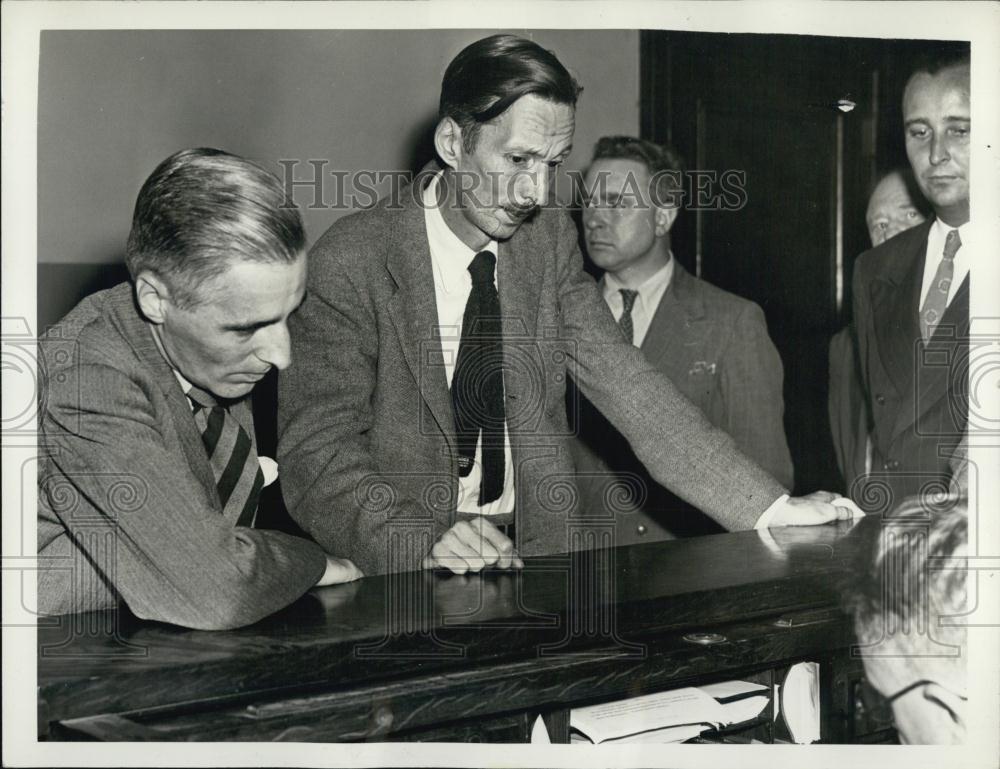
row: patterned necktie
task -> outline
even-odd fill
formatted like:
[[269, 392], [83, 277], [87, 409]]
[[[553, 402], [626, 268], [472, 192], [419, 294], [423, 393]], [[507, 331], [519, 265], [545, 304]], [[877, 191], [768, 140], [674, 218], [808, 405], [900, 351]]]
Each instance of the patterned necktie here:
[[187, 394], [193, 405], [194, 419], [202, 435], [202, 439], [213, 471], [224, 518], [235, 521], [237, 526], [252, 526], [256, 515], [258, 502], [264, 483], [264, 477], [249, 434], [234, 416], [209, 393], [193, 386]]
[[463, 326], [451, 390], [458, 447], [459, 475], [464, 478], [472, 472], [477, 445], [481, 436], [482, 473], [478, 505], [483, 505], [498, 499], [503, 491], [505, 471], [504, 452], [505, 415], [502, 360], [503, 355], [499, 297], [494, 282], [496, 258], [492, 252], [485, 251], [477, 254], [468, 267], [472, 280], [472, 287], [463, 318]]
[[631, 289], [619, 289], [623, 302], [623, 312], [618, 322], [624, 336], [629, 343], [633, 343], [634, 332], [633, 330], [632, 311], [639, 292]]
[[942, 257], [920, 311], [920, 324], [922, 337], [925, 344], [930, 341], [947, 307], [947, 302], [950, 288], [954, 274], [954, 258], [961, 245], [959, 230], [950, 230], [947, 235]]

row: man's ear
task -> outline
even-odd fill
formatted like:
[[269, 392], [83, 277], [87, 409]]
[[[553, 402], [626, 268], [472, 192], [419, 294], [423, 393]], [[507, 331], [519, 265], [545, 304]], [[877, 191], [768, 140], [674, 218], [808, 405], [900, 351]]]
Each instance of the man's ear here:
[[672, 227], [678, 214], [678, 207], [674, 206], [657, 206], [655, 217], [655, 233], [657, 237], [661, 237], [667, 234]]
[[437, 153], [443, 162], [452, 169], [456, 168], [464, 150], [462, 132], [461, 128], [453, 118], [445, 117], [439, 121], [434, 133], [434, 142]]
[[165, 283], [156, 275], [152, 272], [147, 270], [139, 273], [135, 280], [137, 302], [142, 313], [148, 321], [158, 325], [164, 323], [167, 308], [170, 303], [170, 292]]
[[964, 728], [964, 718], [966, 702], [963, 698], [949, 689], [933, 681], [922, 688], [923, 695], [925, 699], [949, 712], [954, 723]]

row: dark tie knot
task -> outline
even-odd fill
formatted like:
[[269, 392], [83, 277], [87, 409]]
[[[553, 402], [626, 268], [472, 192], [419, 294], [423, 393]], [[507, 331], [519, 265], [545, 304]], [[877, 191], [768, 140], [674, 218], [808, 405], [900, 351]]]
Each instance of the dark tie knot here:
[[944, 248], [943, 258], [949, 260], [954, 259], [955, 255], [962, 245], [959, 232], [956, 228], [948, 232]]
[[633, 308], [639, 293], [637, 290], [629, 289], [619, 289], [623, 302], [624, 313], [630, 314]]
[[493, 283], [496, 263], [496, 257], [491, 251], [483, 251], [476, 254], [468, 268], [472, 278], [473, 284]]

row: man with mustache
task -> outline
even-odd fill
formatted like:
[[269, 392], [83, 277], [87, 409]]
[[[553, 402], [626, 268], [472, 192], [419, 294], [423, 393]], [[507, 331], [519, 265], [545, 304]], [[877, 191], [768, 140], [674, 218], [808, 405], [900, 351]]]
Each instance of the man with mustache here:
[[976, 240], [969, 224], [970, 68], [967, 46], [946, 45], [912, 73], [903, 95], [903, 111], [906, 151], [917, 185], [934, 210], [934, 218], [899, 234], [857, 258], [853, 277], [854, 325], [872, 449], [871, 471], [851, 492], [858, 502], [872, 509], [888, 510], [910, 495], [946, 490], [952, 470], [950, 457], [966, 430], [968, 404], [964, 384], [968, 375], [969, 273]]
[[555, 56], [529, 40], [497, 34], [469, 45], [447, 66], [442, 85], [435, 146], [441, 164], [396, 197], [336, 222], [318, 241], [311, 254], [309, 296], [290, 325], [296, 365], [281, 377], [279, 397], [279, 455], [284, 468], [283, 489], [291, 516], [328, 550], [348, 554], [367, 573], [444, 567], [458, 573], [520, 566], [520, 556], [562, 552], [596, 544], [587, 515], [577, 507], [565, 403], [566, 376], [571, 373], [589, 399], [618, 427], [656, 478], [730, 530], [772, 525], [825, 523], [851, 514], [824, 493], [789, 501], [782, 486], [747, 458], [624, 339], [591, 278], [584, 273], [573, 221], [549, 201], [554, 170], [570, 154], [579, 86]]
[[261, 489], [277, 475], [273, 460], [258, 460], [248, 395], [270, 368], [284, 369], [290, 362], [287, 322], [304, 298], [306, 272], [305, 237], [297, 208], [287, 204], [280, 180], [252, 162], [214, 149], [190, 149], [173, 154], [156, 168], [139, 192], [126, 252], [131, 281], [87, 297], [40, 341], [40, 445], [46, 451], [39, 469], [38, 552], [38, 607], [42, 614], [59, 614], [114, 607], [121, 600], [139, 617], [202, 629], [220, 629], [247, 625], [287, 605], [311, 587], [353, 580], [362, 575], [350, 561], [327, 556], [314, 542], [253, 527]]

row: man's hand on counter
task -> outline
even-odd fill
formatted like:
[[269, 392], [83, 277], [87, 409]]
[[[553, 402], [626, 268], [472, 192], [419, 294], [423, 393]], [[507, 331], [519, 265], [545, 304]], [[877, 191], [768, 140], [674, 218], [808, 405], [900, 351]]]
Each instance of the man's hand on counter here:
[[853, 501], [830, 492], [818, 491], [806, 496], [787, 498], [782, 505], [777, 506], [766, 525], [768, 527], [820, 525], [863, 517], [864, 514]]
[[327, 562], [325, 572], [315, 586], [320, 587], [350, 582], [357, 580], [364, 576], [363, 572], [351, 561], [345, 558], [338, 558], [327, 554], [326, 558]]
[[517, 554], [512, 541], [494, 525], [484, 518], [478, 517], [468, 521], [460, 521], [455, 524], [435, 543], [430, 552], [424, 559], [423, 564], [424, 569], [446, 568], [457, 574], [463, 574], [469, 571], [476, 572], [491, 566], [502, 569], [514, 568], [519, 569], [523, 567], [523, 562]]

